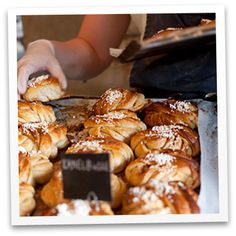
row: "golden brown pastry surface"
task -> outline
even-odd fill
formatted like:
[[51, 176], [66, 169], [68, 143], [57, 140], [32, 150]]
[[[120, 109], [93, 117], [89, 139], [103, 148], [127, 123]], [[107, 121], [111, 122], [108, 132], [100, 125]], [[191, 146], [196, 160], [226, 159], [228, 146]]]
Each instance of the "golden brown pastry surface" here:
[[137, 157], [144, 156], [148, 152], [153, 149], [161, 150], [166, 149], [170, 149], [175, 151], [178, 150], [183, 152], [187, 155], [194, 157], [200, 154], [200, 149], [199, 138], [197, 132], [188, 127], [180, 125], [163, 125], [159, 126], [155, 126], [152, 128], [145, 131], [139, 132], [132, 137], [130, 144], [132, 149]]
[[23, 98], [27, 101], [40, 101], [44, 102], [61, 98], [64, 94], [60, 86], [58, 79], [54, 77], [47, 75], [41, 75], [43, 76], [36, 77], [29, 80], [28, 83], [27, 91], [23, 94]]
[[25, 153], [20, 152], [19, 155], [19, 174], [20, 182], [24, 182], [29, 184], [33, 186], [37, 183], [42, 184], [46, 182], [50, 179], [52, 172], [52, 164], [47, 157], [42, 154], [38, 152], [31, 154], [24, 152]]
[[137, 111], [143, 108], [146, 103], [147, 103], [143, 94], [136, 92], [134, 92], [127, 90], [119, 88], [115, 88], [117, 89], [110, 89], [105, 92], [98, 101], [94, 104], [93, 109], [95, 114], [99, 115], [107, 113], [111, 111], [118, 110], [128, 110], [136, 112]]
[[25, 183], [34, 186], [35, 182], [32, 171], [32, 166], [31, 164], [29, 155], [26, 153], [24, 153], [20, 152], [18, 156], [19, 158], [19, 183]]
[[128, 188], [129, 189], [123, 199], [122, 210], [123, 214], [181, 214], [194, 214], [199, 213], [199, 208], [195, 200], [195, 194], [192, 190], [188, 189], [184, 183], [177, 181], [166, 182], [162, 182], [151, 180], [146, 184], [141, 186]]
[[26, 183], [20, 183], [19, 190], [19, 202], [20, 216], [27, 216], [31, 214], [31, 213], [34, 209], [36, 204], [35, 201], [34, 196], [35, 192], [34, 188], [30, 185]]
[[165, 125], [176, 125], [180, 124], [181, 125], [185, 125], [193, 129], [197, 127], [198, 117], [198, 110], [196, 106], [189, 102], [185, 101], [169, 100], [167, 100], [163, 102], [156, 102], [151, 104], [151, 105], [144, 109], [143, 113], [144, 115], [144, 121], [148, 126]]
[[38, 153], [36, 154], [30, 155], [30, 160], [32, 168], [32, 171], [33, 177], [38, 184], [43, 184], [45, 183], [51, 178], [53, 169], [53, 165], [47, 157], [42, 154]]
[[135, 113], [130, 111], [125, 110], [122, 110], [118, 111], [112, 111], [106, 114], [93, 116], [86, 120], [85, 119], [84, 125], [85, 129], [87, 129], [90, 136], [105, 137], [111, 137], [118, 140], [128, 143], [129, 143], [131, 136], [139, 131], [145, 130], [146, 129], [146, 125], [139, 119]]
[[122, 204], [122, 200], [125, 193], [127, 189], [127, 185], [126, 184], [122, 179], [122, 178], [114, 174], [111, 174], [111, 188], [112, 198], [111, 207], [114, 209], [118, 208]]
[[125, 175], [127, 180], [130, 185], [138, 186], [142, 185], [146, 183], [151, 179], [162, 181], [181, 181], [185, 183], [188, 187], [194, 189], [199, 186], [200, 182], [199, 170], [199, 165], [196, 160], [191, 160], [189, 156], [179, 151], [173, 151], [169, 150], [163, 151], [152, 150], [144, 156], [138, 158], [130, 163], [127, 167], [125, 171]]
[[64, 193], [63, 192], [63, 184], [62, 179], [61, 164], [60, 162], [56, 162], [53, 167], [53, 174], [49, 182], [45, 185], [44, 186], [41, 191], [40, 196], [43, 202], [49, 207], [54, 207], [59, 204], [63, 202], [64, 198], [63, 197]]
[[22, 101], [18, 101], [18, 120], [19, 124], [31, 122], [42, 122], [51, 123], [56, 121], [56, 118], [53, 110], [51, 106], [44, 105], [40, 102], [30, 102], [24, 101], [20, 100]]
[[53, 123], [48, 124], [42, 123], [24, 123], [19, 127], [18, 132], [18, 145], [25, 150], [30, 153], [35, 152], [33, 153], [41, 151], [40, 152], [47, 157], [54, 158], [55, 158], [58, 152], [58, 149], [62, 149], [68, 145], [68, 140], [66, 134], [67, 134], [67, 130], [66, 126]]
[[98, 153], [109, 153], [110, 157], [109, 156], [110, 168], [111, 172], [116, 173], [118, 173], [122, 171], [133, 159], [134, 158], [133, 153], [130, 147], [126, 144], [120, 141], [114, 139], [108, 138], [89, 137], [76, 143], [69, 147], [66, 152], [69, 153], [87, 153], [91, 152]]

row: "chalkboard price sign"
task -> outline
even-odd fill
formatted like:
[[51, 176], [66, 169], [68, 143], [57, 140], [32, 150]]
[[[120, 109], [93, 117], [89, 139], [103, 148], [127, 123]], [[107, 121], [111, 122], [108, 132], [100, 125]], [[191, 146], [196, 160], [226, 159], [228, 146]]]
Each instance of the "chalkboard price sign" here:
[[105, 153], [97, 154], [67, 154], [63, 153], [61, 156], [62, 173], [63, 179], [64, 194], [64, 198], [71, 199], [88, 199], [88, 197], [91, 192], [95, 194], [98, 200], [111, 201], [110, 171], [109, 164], [109, 154]]

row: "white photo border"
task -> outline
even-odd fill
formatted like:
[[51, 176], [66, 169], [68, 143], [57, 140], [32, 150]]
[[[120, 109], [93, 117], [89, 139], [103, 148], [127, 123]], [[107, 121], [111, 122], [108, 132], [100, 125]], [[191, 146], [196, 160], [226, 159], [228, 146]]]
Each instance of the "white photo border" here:
[[[11, 193], [11, 225], [63, 225], [96, 224], [118, 224], [151, 223], [173, 223], [196, 222], [228, 222], [228, 179], [227, 156], [227, 127], [226, 73], [225, 36], [225, 9], [223, 5], [192, 5], [166, 6], [155, 4], [157, 5], [143, 5], [103, 6], [81, 6], [70, 8], [16, 8], [8, 10], [8, 34], [9, 80], [9, 100], [10, 122], [10, 153]], [[74, 15], [97, 14], [122, 14], [129, 13], [135, 14], [158, 13], [200, 13], [198, 12], [209, 13], [216, 13], [216, 17], [217, 21], [216, 26], [217, 68], [217, 93], [218, 99], [217, 103], [218, 117], [218, 154], [219, 158], [218, 162], [219, 170], [219, 213], [211, 214], [171, 215], [123, 215], [101, 216], [83, 216], [59, 217], [55, 216], [45, 217], [23, 217], [19, 216], [19, 201], [18, 154], [18, 130], [17, 91], [17, 54], [16, 15]]]

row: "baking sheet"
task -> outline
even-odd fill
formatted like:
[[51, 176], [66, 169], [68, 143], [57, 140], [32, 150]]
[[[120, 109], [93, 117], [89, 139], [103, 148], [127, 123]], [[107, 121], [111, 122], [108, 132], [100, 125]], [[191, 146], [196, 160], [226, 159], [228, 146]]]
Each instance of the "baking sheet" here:
[[[200, 208], [201, 213], [219, 213], [219, 203], [218, 180], [218, 145], [217, 122], [217, 117], [216, 102], [207, 101], [200, 99], [195, 99], [193, 100], [188, 100], [198, 105], [198, 131], [200, 139], [201, 154], [200, 161], [200, 171], [201, 185], [199, 195], [198, 204]], [[82, 124], [84, 120], [92, 111], [92, 105], [96, 102], [96, 98], [72, 97], [63, 99], [51, 101], [47, 103], [52, 106], [55, 112], [57, 119], [58, 123], [65, 123], [71, 125], [71, 127], [76, 124]], [[81, 138], [83, 134], [80, 128], [77, 130], [69, 130], [69, 135], [71, 135], [71, 140], [77, 136], [77, 140]], [[164, 99], [151, 99], [153, 102], [166, 100]], [[88, 112], [86, 117], [84, 112]]]
[[125, 49], [121, 49], [111, 48], [110, 51], [110, 55], [118, 59], [122, 63], [127, 63], [139, 59], [154, 56], [161, 56], [168, 53], [179, 50], [188, 50], [192, 48], [201, 47], [207, 44], [216, 42], [216, 31], [215, 26], [209, 25], [210, 26], [204, 25], [206, 26], [191, 27], [183, 29], [184, 30], [170, 32], [167, 37], [153, 38], [143, 41], [142, 43], [132, 40]]
[[219, 200], [218, 169], [218, 143], [217, 120], [217, 116], [216, 103], [214, 102], [200, 101], [198, 104], [199, 113], [198, 114], [198, 130], [200, 138], [201, 154], [201, 164], [200, 168], [201, 180], [201, 187], [198, 202], [200, 208], [202, 213], [219, 213]]
[[56, 116], [57, 122], [63, 124], [67, 125], [68, 127], [77, 126], [81, 124], [87, 117], [91, 115], [92, 109], [93, 106], [97, 99], [97, 98], [94, 97], [88, 98], [78, 96], [74, 96], [72, 97], [67, 97], [60, 99], [47, 102], [44, 103], [44, 104], [52, 106]]

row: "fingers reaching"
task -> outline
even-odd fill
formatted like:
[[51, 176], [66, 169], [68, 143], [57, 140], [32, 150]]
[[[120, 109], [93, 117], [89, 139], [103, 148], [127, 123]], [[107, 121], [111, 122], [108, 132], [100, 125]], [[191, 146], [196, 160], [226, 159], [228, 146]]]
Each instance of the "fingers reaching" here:
[[26, 92], [27, 86], [27, 82], [29, 77], [32, 72], [26, 64], [26, 66], [24, 65], [23, 67], [23, 65], [19, 68], [18, 68], [17, 85], [19, 94], [24, 94]]
[[49, 67], [48, 69], [51, 74], [52, 75], [57, 78], [63, 90], [65, 90], [67, 87], [67, 80], [59, 64], [57, 63], [55, 63], [54, 66]]

